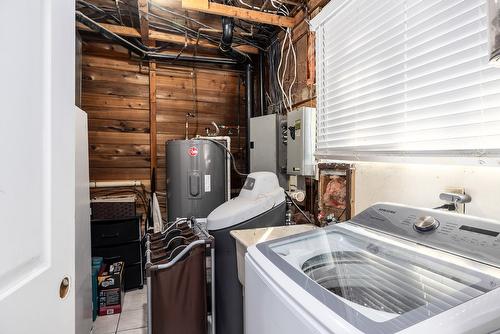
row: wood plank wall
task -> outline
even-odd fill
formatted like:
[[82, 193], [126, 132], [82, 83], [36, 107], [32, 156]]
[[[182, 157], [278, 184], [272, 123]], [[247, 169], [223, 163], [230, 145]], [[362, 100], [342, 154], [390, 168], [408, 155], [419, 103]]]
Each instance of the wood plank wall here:
[[148, 181], [150, 177], [149, 166], [150, 157], [149, 134], [149, 103], [148, 99], [149, 85], [148, 66], [135, 61], [129, 60], [126, 50], [118, 46], [102, 42], [93, 42], [83, 41], [83, 58], [82, 109], [88, 113], [89, 124], [89, 143], [90, 177], [91, 181], [134, 180]]
[[[151, 152], [150, 141], [149, 96], [149, 68], [147, 62], [143, 63], [130, 59], [128, 52], [120, 46], [97, 40], [84, 40], [82, 64], [83, 68], [82, 101], [82, 109], [88, 113], [89, 129], [90, 179], [94, 181], [129, 180], [140, 180], [149, 185]], [[212, 121], [229, 126], [240, 126], [239, 137], [236, 129], [232, 131], [232, 150], [238, 161], [240, 168], [244, 170], [245, 162], [245, 115], [243, 77], [237, 72], [229, 70], [185, 67], [174, 64], [158, 64], [156, 69], [157, 141], [158, 168], [157, 173], [157, 189], [164, 192], [166, 183], [165, 156], [165, 141], [173, 139], [183, 139], [185, 135], [185, 127], [186, 113], [191, 112], [197, 116], [190, 120], [189, 136], [204, 135], [205, 131]], [[236, 187], [241, 185], [240, 179], [235, 177], [232, 182]], [[222, 131], [220, 135], [226, 135], [228, 131]]]

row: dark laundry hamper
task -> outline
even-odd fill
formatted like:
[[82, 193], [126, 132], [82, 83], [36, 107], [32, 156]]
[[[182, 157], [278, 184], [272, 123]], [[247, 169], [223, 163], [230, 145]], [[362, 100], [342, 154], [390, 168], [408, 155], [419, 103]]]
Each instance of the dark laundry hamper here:
[[[197, 228], [196, 238], [185, 238], [186, 242], [182, 247], [181, 251], [171, 251], [172, 257], [155, 262], [151, 260], [154, 252], [149, 249], [152, 243], [153, 236], [148, 234], [146, 238], [146, 254], [147, 262], [146, 266], [148, 297], [148, 334], [207, 334], [208, 328], [208, 312], [207, 302], [209, 293], [207, 287], [207, 249], [211, 250], [210, 254], [213, 260], [213, 239], [204, 230]], [[155, 240], [159, 238], [154, 236]], [[212, 306], [214, 301], [212, 298]]]
[[169, 334], [173, 333], [192, 334], [207, 334], [207, 328], [206, 281], [205, 262], [205, 245], [201, 244], [193, 249], [187, 258], [177, 263], [170, 268], [151, 272], [152, 295], [152, 334]]

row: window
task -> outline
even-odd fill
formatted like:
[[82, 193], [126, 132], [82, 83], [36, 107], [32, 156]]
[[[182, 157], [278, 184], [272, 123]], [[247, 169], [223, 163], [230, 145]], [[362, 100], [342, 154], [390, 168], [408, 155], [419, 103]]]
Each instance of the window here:
[[416, 0], [409, 1], [337, 0], [332, 2], [311, 22], [316, 31], [318, 112], [317, 156], [326, 158], [373, 160], [377, 157], [403, 156], [446, 157], [500, 157], [500, 69], [489, 65], [487, 0]]

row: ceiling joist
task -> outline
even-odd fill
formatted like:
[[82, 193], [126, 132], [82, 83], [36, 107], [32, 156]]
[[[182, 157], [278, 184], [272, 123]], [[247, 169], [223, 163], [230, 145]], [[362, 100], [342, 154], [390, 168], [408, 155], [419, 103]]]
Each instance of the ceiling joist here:
[[[213, 2], [209, 2], [209, 0], [182, 0], [182, 7], [185, 9], [194, 10], [210, 14], [223, 16], [241, 19], [259, 23], [290, 28], [293, 28], [297, 23], [298, 17], [287, 17], [244, 8], [220, 4]], [[303, 19], [301, 15], [300, 20]]]
[[[180, 45], [184, 45], [186, 43], [191, 46], [197, 46], [212, 49], [217, 49], [219, 46], [202, 40], [197, 41], [194, 39], [188, 38], [186, 41], [186, 37], [181, 35], [166, 33], [149, 29], [148, 39], [151, 41], [155, 41], [166, 42]], [[125, 37], [143, 38], [141, 32], [135, 28], [117, 25], [102, 23], [98, 23], [103, 27], [112, 32], [120, 36]], [[234, 46], [234, 48], [242, 52], [254, 54], [258, 54], [258, 49], [252, 46], [246, 45]], [[93, 31], [92, 29], [80, 23], [77, 23], [78, 29], [82, 31]]]
[[150, 41], [149, 36], [149, 24], [148, 17], [149, 9], [148, 0], [137, 0], [137, 6], [139, 15], [140, 31], [143, 44], [147, 45], [148, 46], [153, 46], [153, 43]]

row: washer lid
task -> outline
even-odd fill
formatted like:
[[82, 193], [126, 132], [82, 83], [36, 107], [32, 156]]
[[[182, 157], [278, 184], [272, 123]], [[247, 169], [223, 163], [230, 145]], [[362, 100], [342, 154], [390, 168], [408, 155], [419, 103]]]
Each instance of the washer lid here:
[[469, 301], [500, 287], [500, 269], [468, 259], [358, 226], [351, 223], [342, 223], [288, 238], [257, 244], [257, 250], [267, 257], [272, 263], [315, 298], [361, 331], [368, 333], [395, 333]]
[[211, 212], [207, 218], [207, 226], [208, 230], [213, 231], [223, 229], [234, 226], [260, 215], [277, 206], [285, 201], [285, 196], [284, 191], [279, 185], [277, 177], [275, 174], [268, 172], [257, 172], [249, 174], [243, 187], [240, 192], [239, 196], [224, 203]]

